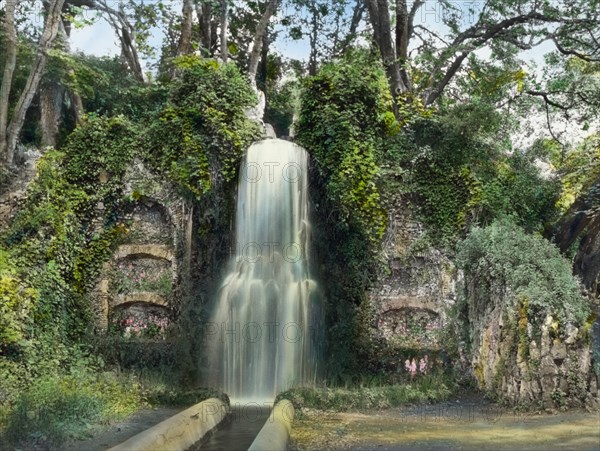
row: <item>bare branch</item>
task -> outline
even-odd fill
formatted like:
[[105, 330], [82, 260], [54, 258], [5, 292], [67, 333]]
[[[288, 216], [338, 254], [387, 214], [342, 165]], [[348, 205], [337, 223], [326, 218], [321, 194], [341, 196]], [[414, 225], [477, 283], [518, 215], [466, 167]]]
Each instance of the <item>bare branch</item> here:
[[528, 90], [524, 92], [529, 95], [544, 98], [545, 104], [550, 105], [561, 110], [566, 112], [572, 108], [573, 104], [568, 105], [564, 105], [552, 100], [549, 96], [553, 94], [557, 94], [557, 92], [548, 92]]
[[[429, 34], [437, 39], [448, 47], [451, 45], [448, 41], [441, 36], [435, 32], [426, 28], [421, 25], [415, 25], [414, 30], [418, 29]], [[416, 34], [416, 31], [412, 32]]]
[[551, 38], [555, 45], [558, 51], [564, 55], [575, 56], [585, 61], [590, 62], [600, 62], [600, 58], [594, 58], [571, 49], [567, 49], [561, 45], [558, 41], [554, 35]]

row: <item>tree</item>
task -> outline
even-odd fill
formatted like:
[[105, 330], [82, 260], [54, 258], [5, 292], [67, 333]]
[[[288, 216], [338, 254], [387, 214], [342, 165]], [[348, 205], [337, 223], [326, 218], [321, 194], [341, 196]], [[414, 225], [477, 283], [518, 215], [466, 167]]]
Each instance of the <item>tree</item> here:
[[253, 43], [253, 47], [250, 56], [248, 68], [248, 75], [252, 84], [255, 85], [255, 81], [259, 60], [261, 56], [261, 52], [267, 31], [268, 24], [278, 5], [278, 0], [269, 0], [266, 5], [265, 10], [256, 28]]
[[193, 4], [192, 0], [184, 0], [183, 3], [181, 25], [180, 38], [176, 53], [177, 56], [188, 54], [191, 52], [192, 48], [193, 15]]
[[220, 4], [221, 12], [221, 19], [220, 23], [221, 27], [220, 43], [221, 49], [221, 58], [224, 63], [226, 63], [228, 58], [228, 39], [227, 35], [228, 31], [228, 0], [221, 0]]
[[292, 39], [299, 39], [308, 38], [309, 44], [309, 50], [308, 71], [309, 75], [315, 75], [320, 61], [325, 60], [342, 55], [356, 36], [359, 24], [365, 9], [365, 4], [363, 0], [356, 0], [354, 8], [349, 8], [350, 0], [294, 0], [290, 2], [296, 10], [294, 14], [284, 18], [283, 22], [289, 26], [289, 34]]
[[[48, 59], [48, 52], [52, 47], [60, 28], [62, 10], [65, 0], [52, 0], [47, 9], [47, 16], [42, 34], [39, 41], [36, 58], [24, 88], [18, 100], [8, 127], [0, 124], [0, 132], [6, 130], [0, 141], [0, 154], [8, 165], [13, 165], [15, 153], [20, 133], [24, 123], [26, 114], [37, 91]], [[16, 49], [8, 51], [9, 57], [6, 64], [10, 67], [5, 67], [5, 75], [3, 79], [1, 96], [10, 94], [12, 73], [14, 69], [16, 54]], [[14, 6], [17, 2], [7, 2], [7, 10], [11, 9], [5, 23], [6, 32], [9, 37], [8, 47], [16, 46], [16, 33], [14, 23]], [[2, 118], [5, 124], [7, 118], [3, 113]]]
[[[418, 96], [426, 106], [436, 102], [473, 52], [488, 45], [494, 51], [510, 48], [522, 50], [530, 49], [547, 40], [552, 41], [558, 52], [564, 56], [577, 56], [588, 61], [597, 61], [600, 57], [600, 5], [599, 1], [567, 0], [506, 1], [500, 0], [486, 0], [480, 12], [471, 8], [464, 12], [456, 2], [441, 0], [436, 5], [435, 13], [449, 29], [447, 36], [441, 36], [431, 25], [415, 23], [415, 18], [420, 9], [426, 5], [425, 1], [394, 0], [394, 7], [396, 27], [394, 38], [391, 33], [390, 6], [388, 0], [366, 0], [375, 43], [379, 49], [386, 69], [394, 98], [405, 92]], [[415, 48], [420, 54], [418, 74], [428, 73], [426, 77], [416, 77], [411, 69], [417, 62], [410, 58], [410, 51], [414, 38], [419, 42]]]
[[[93, 6], [104, 13], [106, 19], [113, 28], [118, 36], [121, 48], [121, 53], [128, 66], [137, 80], [142, 83], [146, 83], [146, 78], [142, 68], [137, 48], [137, 35], [139, 28], [140, 20], [133, 23], [126, 10], [123, 4], [119, 2], [118, 9], [111, 8], [107, 0], [95, 0]], [[141, 18], [141, 14], [137, 11], [137, 19]]]
[[[9, 99], [11, 90], [12, 80], [16, 64], [17, 48], [17, 33], [15, 23], [15, 18], [16, 0], [6, 0], [6, 5], [4, 17], [4, 27], [6, 31], [6, 58], [1, 86], [0, 87], [0, 157], [7, 161], [9, 160], [7, 153], [8, 146], [7, 131], [8, 121]], [[11, 156], [10, 161], [13, 161]]]

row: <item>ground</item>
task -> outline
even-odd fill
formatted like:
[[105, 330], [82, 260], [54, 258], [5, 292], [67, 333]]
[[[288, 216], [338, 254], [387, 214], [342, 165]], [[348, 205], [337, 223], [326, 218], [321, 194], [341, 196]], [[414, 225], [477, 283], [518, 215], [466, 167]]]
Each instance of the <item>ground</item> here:
[[600, 414], [581, 409], [564, 412], [518, 412], [500, 407], [478, 398], [463, 398], [437, 404], [390, 409], [376, 412], [354, 413], [335, 413], [311, 411], [295, 420], [293, 425], [291, 449], [295, 451], [310, 450], [434, 450], [439, 449], [482, 450], [538, 450], [565, 449], [600, 450]]
[[64, 451], [104, 451], [121, 443], [133, 436], [180, 412], [184, 408], [176, 408], [162, 407], [154, 409], [144, 409], [137, 412], [126, 419], [109, 425], [106, 425], [90, 432], [91, 437], [87, 439], [72, 441], [66, 444], [62, 449]]
[[[478, 396], [462, 396], [445, 402], [375, 411], [338, 413], [309, 410], [298, 415], [293, 424], [290, 451], [319, 450], [376, 450], [380, 451], [401, 450], [545, 450], [559, 449], [580, 450], [600, 450], [600, 413], [580, 409], [563, 412], [518, 412], [495, 405]], [[70, 451], [101, 451], [121, 443], [130, 437], [179, 412], [178, 408], [162, 408], [151, 410], [142, 410], [126, 420], [107, 426], [94, 437], [88, 440], [73, 442], [63, 449]]]

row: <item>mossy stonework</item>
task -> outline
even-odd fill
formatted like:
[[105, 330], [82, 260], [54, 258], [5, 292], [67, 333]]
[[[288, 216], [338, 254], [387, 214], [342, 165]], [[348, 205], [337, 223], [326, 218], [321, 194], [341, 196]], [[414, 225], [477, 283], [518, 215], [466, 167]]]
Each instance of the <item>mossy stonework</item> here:
[[540, 238], [527, 235], [511, 224], [499, 222], [485, 229], [475, 229], [465, 241], [459, 254], [459, 264], [466, 274], [459, 288], [458, 316], [463, 332], [464, 352], [480, 387], [496, 398], [514, 406], [542, 406], [546, 408], [559, 408], [574, 406], [600, 407], [598, 376], [593, 349], [592, 325], [596, 319], [590, 308], [591, 301], [582, 295], [577, 280], [570, 276], [570, 263], [560, 255], [554, 246]]
[[[433, 367], [442, 365], [441, 355], [453, 354], [446, 337], [448, 333], [448, 310], [454, 305], [456, 297], [456, 277], [457, 273], [451, 260], [438, 250], [428, 243], [424, 226], [416, 218], [408, 201], [400, 195], [396, 195], [388, 203], [393, 206], [388, 213], [388, 225], [383, 240], [382, 253], [385, 271], [369, 293], [369, 299], [373, 309], [374, 321], [377, 326], [375, 333], [385, 348], [389, 367], [403, 373], [425, 372]], [[427, 356], [427, 364], [418, 364]], [[416, 368], [411, 365], [416, 356], [415, 364]]]

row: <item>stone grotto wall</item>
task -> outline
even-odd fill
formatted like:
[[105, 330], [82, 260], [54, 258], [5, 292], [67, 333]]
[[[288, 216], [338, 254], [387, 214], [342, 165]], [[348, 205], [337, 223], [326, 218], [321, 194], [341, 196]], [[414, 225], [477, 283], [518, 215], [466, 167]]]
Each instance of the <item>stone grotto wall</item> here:
[[455, 283], [456, 273], [453, 263], [440, 252], [425, 244], [424, 227], [415, 219], [406, 200], [397, 197], [390, 211], [383, 249], [389, 271], [369, 293], [370, 301], [374, 311], [377, 333], [386, 345], [390, 347], [390, 351], [397, 350], [397, 371], [413, 373], [420, 370], [426, 371], [443, 349], [442, 337], [448, 322], [447, 309], [455, 303]]
[[[571, 406], [583, 406], [596, 409], [600, 408], [598, 380], [599, 362], [594, 360], [592, 341], [593, 318], [578, 328], [571, 324], [563, 324], [551, 315], [540, 318], [531, 318], [525, 305], [520, 305], [517, 310], [511, 309], [503, 294], [495, 293], [482, 313], [470, 306], [468, 315], [472, 335], [470, 364], [480, 388], [510, 405], [536, 406], [550, 409]], [[473, 299], [480, 295], [477, 287], [467, 287], [467, 295]]]
[[95, 291], [92, 295], [95, 302], [97, 330], [127, 337], [156, 338], [165, 336], [167, 328], [176, 315], [181, 303], [181, 280], [188, 247], [186, 246], [188, 219], [191, 209], [186, 202], [177, 195], [173, 189], [147, 170], [141, 162], [135, 161], [128, 170], [124, 178], [124, 196], [129, 199], [129, 205], [122, 220], [126, 225], [127, 231], [111, 260], [105, 264]]

